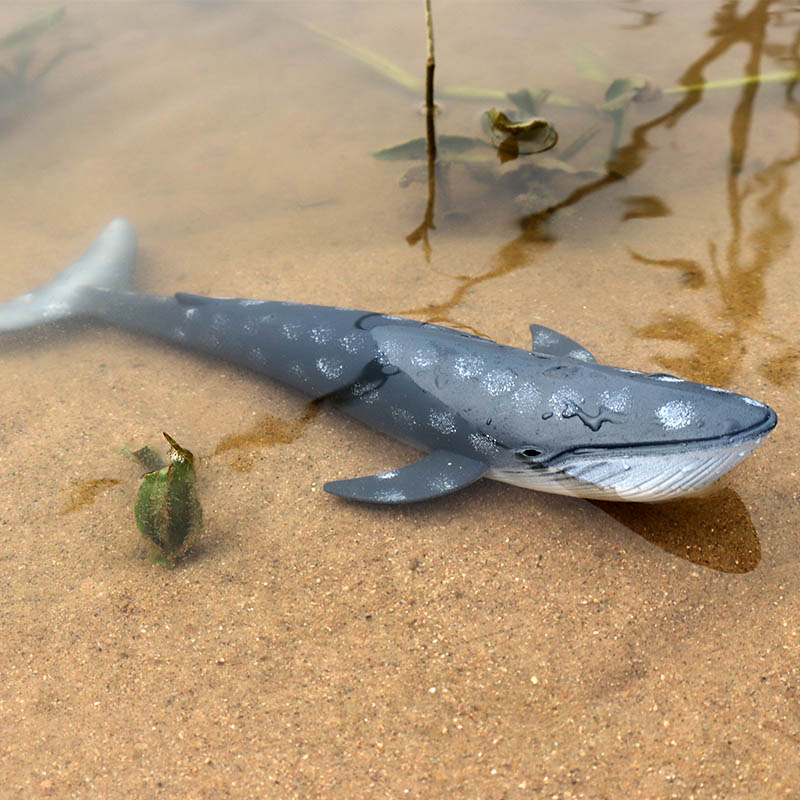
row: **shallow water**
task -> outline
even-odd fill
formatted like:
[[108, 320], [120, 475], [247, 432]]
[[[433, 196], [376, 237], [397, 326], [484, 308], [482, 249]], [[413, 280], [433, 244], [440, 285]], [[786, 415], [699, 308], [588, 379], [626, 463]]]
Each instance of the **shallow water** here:
[[[554, 158], [592, 126], [599, 131], [570, 162], [579, 172], [521, 174], [519, 163], [452, 164], [439, 172], [428, 247], [407, 241], [425, 219], [429, 188], [410, 162], [376, 160], [370, 153], [425, 135], [419, 99], [331, 44], [319, 31], [345, 39], [422, 76], [425, 54], [420, 3], [67, 3], [65, 15], [16, 45], [0, 38], [0, 151], [4, 300], [46, 282], [118, 214], [135, 223], [142, 246], [135, 287], [153, 293], [190, 292], [349, 306], [437, 320], [527, 348], [530, 321], [562, 330], [605, 362], [725, 386], [771, 404], [781, 420], [771, 437], [708, 496], [661, 506], [588, 503], [483, 481], [458, 494], [419, 506], [382, 508], [343, 504], [320, 490], [323, 482], [407, 464], [414, 452], [256, 376], [111, 329], [80, 325], [4, 338], [0, 451], [4, 661], [0, 699], [2, 783], [16, 796], [679, 797], [790, 797], [800, 786], [799, 604], [796, 388], [800, 357], [795, 227], [799, 204], [800, 114], [792, 80], [748, 81], [688, 92], [678, 87], [799, 69], [800, 12], [793, 3], [591, 4], [435, 3], [441, 134], [480, 136], [479, 116], [499, 91], [537, 85], [585, 104], [599, 103], [611, 79], [645, 72], [664, 94], [629, 106], [618, 149], [610, 157], [611, 120], [551, 102], [541, 109], [560, 131]], [[150, 568], [131, 517], [138, 475], [119, 448], [158, 443], [164, 429], [198, 455], [207, 529], [187, 559], [172, 573]], [[0, 35], [49, 12], [8, 3], [0, 7]], [[478, 100], [453, 96], [453, 85], [482, 89]]]

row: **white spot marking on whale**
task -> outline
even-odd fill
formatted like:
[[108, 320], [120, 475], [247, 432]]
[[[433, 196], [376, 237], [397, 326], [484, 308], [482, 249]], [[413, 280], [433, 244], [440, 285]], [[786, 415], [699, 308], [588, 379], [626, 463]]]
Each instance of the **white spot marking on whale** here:
[[482, 455], [490, 456], [497, 453], [499, 449], [497, 443], [490, 437], [478, 432], [469, 433], [468, 439], [474, 450], [478, 453]]
[[406, 499], [406, 495], [400, 490], [395, 489], [380, 492], [376, 494], [376, 500], [391, 503], [404, 502]]
[[534, 346], [544, 347], [555, 344], [557, 341], [555, 334], [549, 331], [539, 329], [534, 333], [533, 340]]
[[332, 339], [334, 331], [328, 327], [315, 327], [310, 330], [309, 335], [314, 342], [318, 344], [327, 344]]
[[485, 362], [480, 356], [474, 355], [460, 356], [455, 359], [453, 363], [453, 370], [457, 376], [463, 380], [469, 380], [478, 378], [483, 374], [485, 367]]
[[616, 391], [603, 391], [600, 396], [600, 401], [603, 406], [610, 411], [617, 413], [621, 413], [625, 412], [629, 409], [631, 402], [631, 393], [629, 387], [626, 386]]
[[258, 347], [252, 347], [249, 352], [251, 359], [261, 364], [265, 364], [267, 360], [263, 350]]
[[541, 393], [536, 385], [530, 382], [523, 382], [517, 387], [512, 396], [514, 410], [520, 414], [525, 414], [534, 413], [538, 408], [541, 401]]
[[445, 475], [440, 475], [431, 479], [428, 483], [428, 487], [432, 490], [438, 493], [445, 493], [453, 491], [457, 485], [453, 479]]
[[373, 382], [355, 382], [350, 389], [351, 395], [366, 404], [374, 403], [378, 397], [378, 390], [379, 386]]
[[514, 387], [516, 380], [516, 375], [511, 369], [500, 369], [492, 370], [485, 375], [482, 380], [482, 385], [488, 394], [495, 397], [511, 391]]
[[419, 369], [425, 369], [429, 368], [435, 364], [437, 360], [437, 352], [435, 348], [431, 346], [423, 346], [414, 351], [411, 357], [411, 362], [413, 366]]
[[656, 415], [666, 430], [677, 430], [685, 428], [691, 425], [695, 420], [695, 411], [694, 407], [690, 402], [683, 400], [672, 400], [655, 410]]
[[327, 378], [331, 380], [340, 377], [343, 371], [343, 364], [340, 362], [334, 359], [324, 357], [318, 359], [316, 362], [317, 369]]
[[302, 327], [299, 323], [285, 323], [282, 327], [283, 336], [292, 341], [296, 341], [299, 337]]
[[395, 340], [390, 339], [381, 343], [379, 351], [379, 362], [385, 365], [394, 365], [402, 358], [404, 351], [403, 346]]
[[417, 426], [416, 420], [412, 414], [406, 409], [401, 407], [393, 406], [390, 410], [391, 415], [394, 420], [399, 423], [411, 427]]
[[226, 330], [230, 325], [231, 321], [229, 316], [221, 312], [217, 312], [212, 316], [211, 326], [215, 331], [222, 332]]
[[575, 406], [583, 402], [583, 398], [574, 388], [563, 386], [557, 390], [551, 395], [549, 403], [551, 410], [563, 418], [574, 412]]
[[449, 412], [433, 410], [429, 413], [428, 420], [430, 424], [434, 429], [443, 434], [448, 435], [454, 434], [457, 430], [456, 425], [455, 415]]
[[307, 379], [303, 366], [300, 363], [296, 362], [290, 366], [290, 372], [298, 378], [304, 381], [308, 380]]
[[352, 333], [350, 333], [340, 339], [339, 343], [345, 351], [352, 354], [357, 352], [359, 348], [359, 335]]

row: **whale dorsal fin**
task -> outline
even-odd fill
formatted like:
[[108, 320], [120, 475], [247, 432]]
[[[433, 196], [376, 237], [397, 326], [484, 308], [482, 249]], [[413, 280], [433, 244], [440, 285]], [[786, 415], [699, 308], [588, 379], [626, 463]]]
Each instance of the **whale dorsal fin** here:
[[586, 349], [573, 340], [558, 332], [544, 326], [536, 324], [531, 324], [530, 329], [532, 337], [532, 348], [535, 353], [560, 357], [567, 357], [586, 362], [596, 362], [595, 357]]
[[409, 503], [431, 499], [454, 492], [476, 481], [490, 469], [486, 463], [447, 451], [437, 450], [420, 460], [399, 469], [374, 475], [347, 480], [332, 481], [324, 484], [325, 491], [349, 500], [388, 504]]

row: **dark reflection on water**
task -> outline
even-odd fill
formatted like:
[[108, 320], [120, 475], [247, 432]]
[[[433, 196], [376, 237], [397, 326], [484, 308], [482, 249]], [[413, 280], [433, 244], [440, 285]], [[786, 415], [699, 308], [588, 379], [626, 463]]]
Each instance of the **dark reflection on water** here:
[[228, 465], [240, 471], [246, 471], [252, 467], [256, 451], [268, 447], [292, 443], [300, 437], [306, 428], [319, 414], [323, 407], [323, 403], [312, 401], [306, 405], [305, 409], [299, 417], [289, 420], [270, 414], [264, 414], [244, 431], [224, 437], [210, 456], [203, 456], [204, 460], [211, 457], [225, 455]]
[[[690, 346], [690, 355], [656, 358], [663, 367], [694, 379], [726, 386], [741, 364], [747, 337], [753, 334], [775, 341], [778, 337], [765, 334], [758, 328], [765, 298], [765, 279], [768, 271], [791, 244], [795, 227], [781, 206], [789, 181], [788, 170], [800, 160], [800, 124], [796, 128], [794, 152], [747, 173], [744, 168], [754, 123], [755, 101], [762, 84], [756, 81], [744, 84], [730, 121], [729, 166], [725, 180], [731, 232], [728, 243], [708, 242], [708, 264], [680, 258], [660, 262], [661, 266], [673, 266], [681, 262], [686, 288], [697, 289], [707, 285], [715, 291], [714, 306], [722, 324], [714, 327], [687, 315], [663, 316], [637, 332], [643, 338], [678, 341]], [[703, 82], [705, 69], [735, 46], [745, 45], [744, 74], [752, 79], [759, 74], [765, 52], [797, 68], [800, 64], [800, 31], [796, 31], [789, 46], [768, 42], [767, 33], [772, 2], [763, 0], [746, 13], [737, 14], [737, 4], [725, 3], [715, 15], [711, 47], [688, 67], [680, 82], [687, 86]], [[790, 344], [783, 342], [783, 352], [765, 361], [761, 371], [770, 381], [781, 376], [800, 355]], [[666, 124], [674, 127], [679, 117], [701, 101], [702, 91], [688, 94]], [[786, 84], [784, 108], [800, 123], [800, 107], [793, 96], [795, 80]], [[639, 254], [639, 258], [658, 265], [660, 261]], [[745, 218], [746, 211], [755, 221], [748, 227]]]
[[746, 506], [733, 490], [727, 488], [709, 495], [657, 504], [619, 503], [591, 501], [596, 506], [653, 544], [674, 555], [704, 567], [727, 573], [744, 573], [753, 570], [761, 559], [760, 542]]
[[[794, 96], [796, 78], [785, 83], [784, 106], [797, 122], [795, 146], [790, 154], [747, 171], [747, 156], [754, 123], [755, 99], [763, 87], [758, 79], [765, 54], [796, 70], [800, 67], [800, 27], [774, 0], [762, 0], [743, 12], [737, 3], [722, 2], [708, 32], [712, 44], [684, 69], [676, 103], [666, 111], [632, 129], [627, 143], [618, 148], [602, 175], [572, 187], [562, 199], [518, 220], [519, 234], [500, 249], [491, 267], [479, 275], [457, 277], [458, 285], [446, 300], [398, 312], [425, 316], [427, 320], [459, 326], [453, 312], [476, 286], [533, 264], [556, 241], [548, 223], [561, 212], [642, 169], [651, 150], [648, 137], [656, 129], [677, 127], [683, 118], [703, 100], [707, 68], [731, 51], [742, 52], [745, 81], [737, 90], [740, 97], [731, 114], [726, 192], [731, 231], [728, 242], [709, 241], [706, 264], [677, 253], [667, 257], [631, 251], [632, 258], [640, 263], [676, 270], [685, 289], [709, 291], [708, 303], [718, 321], [715, 325], [686, 314], [656, 313], [653, 321], [636, 332], [643, 339], [680, 342], [690, 350], [683, 356], [656, 355], [657, 362], [670, 371], [694, 380], [726, 386], [741, 366], [748, 338], [754, 335], [779, 353], [764, 358], [760, 371], [771, 382], [782, 385], [791, 381], [800, 358], [800, 347], [758, 327], [765, 301], [765, 276], [793, 241], [794, 224], [783, 208], [789, 170], [800, 161], [800, 106]], [[645, 196], [622, 198], [622, 221], [644, 217], [668, 216], [669, 204], [654, 192]], [[769, 40], [769, 29], [795, 28], [790, 43]]]
[[622, 29], [635, 30], [649, 27], [655, 24], [664, 12], [662, 11], [655, 12], [632, 8], [620, 7], [618, 10], [624, 13], [629, 13], [632, 15], [637, 15], [639, 18], [636, 23], [627, 24], [618, 26]]

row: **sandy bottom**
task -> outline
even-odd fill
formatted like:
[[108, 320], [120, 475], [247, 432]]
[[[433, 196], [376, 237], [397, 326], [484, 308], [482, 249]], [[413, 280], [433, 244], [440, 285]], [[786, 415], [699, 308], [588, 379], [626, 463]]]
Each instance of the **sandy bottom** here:
[[[421, 134], [411, 100], [277, 15], [270, 5], [173, 4], [117, 5], [107, 17], [80, 3], [66, 13], [70, 41], [92, 45], [69, 54], [5, 115], [1, 167], [4, 186], [2, 299], [39, 285], [79, 252], [111, 216], [125, 213], [139, 229], [142, 250], [136, 288], [159, 294], [178, 290], [351, 306], [446, 320], [525, 348], [532, 320], [565, 331], [610, 363], [719, 383], [772, 404], [782, 421], [767, 443], [704, 497], [661, 506], [595, 504], [482, 481], [455, 495], [418, 506], [377, 508], [342, 502], [322, 492], [323, 482], [408, 464], [417, 454], [328, 410], [311, 416], [304, 398], [227, 365], [105, 328], [77, 325], [4, 338], [0, 351], [0, 561], [2, 640], [0, 699], [0, 795], [9, 797], [774, 798], [800, 794], [800, 593], [798, 459], [796, 220], [800, 199], [793, 160], [797, 121], [767, 87], [749, 139], [753, 154], [732, 190], [727, 178], [729, 121], [740, 95], [715, 96], [675, 128], [652, 126], [645, 165], [544, 221], [519, 221], [519, 197], [486, 197], [482, 185], [454, 172], [444, 193], [430, 260], [404, 240], [425, 212], [425, 186], [397, 186], [406, 165], [375, 162], [368, 152]], [[195, 452], [206, 525], [187, 557], [172, 571], [150, 566], [131, 513], [140, 476], [120, 448], [161, 445], [161, 429]], [[533, 69], [534, 48], [470, 59], [493, 15], [444, 3], [440, 23], [445, 81], [494, 86], [522, 82], [510, 69]], [[402, 36], [416, 42], [419, 19], [402, 5], [307, 5], [304, 18], [402, 60]], [[614, 9], [603, 11], [611, 51], [636, 60], [658, 45], [669, 55], [661, 81], [668, 83], [705, 49], [710, 3], [696, 32], [680, 40], [670, 24], [626, 41]], [[669, 213], [625, 216], [657, 194]], [[28, 18], [17, 7], [0, 10], [1, 33]], [[475, 122], [457, 104], [448, 112], [452, 133]], [[635, 119], [642, 124], [675, 105], [664, 98]], [[539, 29], [529, 20], [512, 37], [514, 43]], [[574, 25], [553, 8], [554, 31]], [[719, 74], [741, 74], [742, 64], [730, 59]]]

